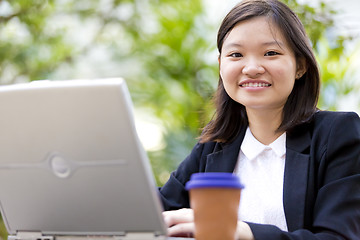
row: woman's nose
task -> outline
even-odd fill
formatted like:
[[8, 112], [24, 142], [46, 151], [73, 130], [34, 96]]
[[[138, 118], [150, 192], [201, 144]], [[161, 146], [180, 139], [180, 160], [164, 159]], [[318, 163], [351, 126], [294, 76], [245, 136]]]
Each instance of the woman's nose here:
[[242, 73], [250, 77], [255, 77], [264, 73], [265, 73], [265, 69], [262, 65], [261, 62], [255, 59], [250, 59], [252, 60], [246, 61], [242, 71]]

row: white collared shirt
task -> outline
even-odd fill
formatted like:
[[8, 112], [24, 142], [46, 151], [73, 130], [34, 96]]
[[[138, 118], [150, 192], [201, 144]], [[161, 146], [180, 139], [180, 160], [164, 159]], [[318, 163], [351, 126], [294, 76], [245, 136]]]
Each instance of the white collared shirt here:
[[286, 144], [286, 132], [269, 145], [265, 145], [259, 142], [252, 134], [248, 127], [240, 151], [238, 158], [237, 166], [235, 169], [235, 174], [239, 175], [242, 182], [245, 186], [241, 193], [241, 197], [239, 211], [239, 219], [243, 221], [264, 224], [269, 224], [274, 225], [287, 232], [287, 227], [283, 205], [283, 186], [285, 162]]

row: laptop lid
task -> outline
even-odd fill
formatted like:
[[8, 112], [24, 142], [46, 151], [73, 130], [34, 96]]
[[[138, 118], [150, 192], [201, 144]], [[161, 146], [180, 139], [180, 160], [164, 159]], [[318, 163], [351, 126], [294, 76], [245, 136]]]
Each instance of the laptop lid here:
[[162, 209], [155, 183], [147, 156], [137, 136], [134, 124], [131, 99], [124, 79], [100, 79], [95, 80], [41, 81], [0, 87], [0, 203], [1, 212], [9, 234], [15, 234], [19, 231], [36, 231], [50, 235], [121, 235], [134, 232], [151, 232], [157, 235], [165, 235], [166, 230], [161, 213]]

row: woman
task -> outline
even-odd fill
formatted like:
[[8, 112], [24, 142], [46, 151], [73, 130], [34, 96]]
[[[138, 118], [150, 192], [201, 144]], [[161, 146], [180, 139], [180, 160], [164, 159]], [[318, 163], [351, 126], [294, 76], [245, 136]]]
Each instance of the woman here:
[[218, 33], [219, 66], [220, 74], [218, 87], [215, 97], [216, 113], [213, 119], [204, 129], [199, 142], [190, 154], [171, 175], [169, 180], [160, 190], [165, 210], [164, 218], [169, 227], [168, 232], [170, 236], [185, 236], [194, 234], [193, 213], [189, 205], [189, 196], [184, 186], [194, 172], [233, 172], [240, 176], [245, 187], [241, 195], [237, 239], [324, 239], [360, 239], [360, 120], [357, 114], [321, 111], [316, 108], [319, 92], [320, 79], [317, 64], [308, 39], [302, 24], [296, 15], [284, 4], [276, 0], [250, 0], [242, 2], [233, 8], [224, 19]]

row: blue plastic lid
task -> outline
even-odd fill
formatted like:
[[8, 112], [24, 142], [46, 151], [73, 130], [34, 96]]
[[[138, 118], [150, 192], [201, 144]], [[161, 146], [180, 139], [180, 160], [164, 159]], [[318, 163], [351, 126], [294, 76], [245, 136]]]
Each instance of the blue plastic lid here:
[[190, 179], [186, 184], [185, 188], [188, 190], [195, 188], [234, 188], [241, 189], [245, 187], [241, 184], [240, 179], [238, 176], [231, 173], [217, 172], [205, 172], [203, 173], [196, 173], [192, 174]]

